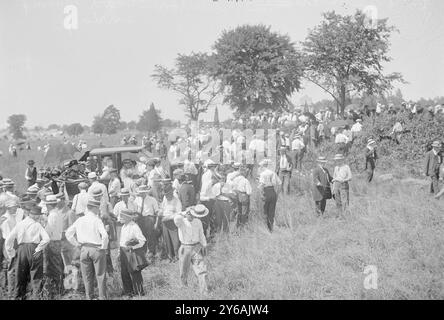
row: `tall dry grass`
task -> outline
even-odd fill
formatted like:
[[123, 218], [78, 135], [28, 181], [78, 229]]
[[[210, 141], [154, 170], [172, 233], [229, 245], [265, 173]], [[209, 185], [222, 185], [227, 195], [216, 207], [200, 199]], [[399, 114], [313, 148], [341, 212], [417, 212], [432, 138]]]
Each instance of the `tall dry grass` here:
[[[280, 195], [277, 207], [276, 227], [273, 233], [269, 233], [265, 225], [259, 194], [255, 192], [251, 200], [252, 207], [250, 221], [245, 230], [239, 231], [233, 225], [229, 234], [220, 234], [211, 245], [207, 258], [210, 293], [206, 298], [199, 295], [196, 277], [190, 273], [190, 285], [186, 289], [180, 286], [178, 264], [162, 261], [150, 266], [143, 272], [146, 295], [135, 299], [360, 299], [444, 299], [444, 246], [443, 227], [444, 203], [429, 196], [427, 187], [404, 183], [399, 180], [384, 182], [376, 180], [369, 185], [358, 174], [351, 183], [351, 195], [350, 212], [344, 219], [336, 218], [334, 201], [328, 201], [325, 217], [316, 218], [310, 188], [310, 176], [294, 175], [292, 182], [293, 194], [289, 196]], [[5, 175], [21, 181], [24, 170], [24, 160], [26, 156], [22, 154], [17, 162], [0, 159], [0, 169]], [[364, 268], [369, 265], [376, 265], [378, 273], [378, 289], [364, 289]], [[118, 269], [109, 281], [110, 299], [120, 299], [121, 284]], [[81, 295], [68, 294], [61, 299], [82, 299]], [[116, 266], [116, 252], [113, 252]]]

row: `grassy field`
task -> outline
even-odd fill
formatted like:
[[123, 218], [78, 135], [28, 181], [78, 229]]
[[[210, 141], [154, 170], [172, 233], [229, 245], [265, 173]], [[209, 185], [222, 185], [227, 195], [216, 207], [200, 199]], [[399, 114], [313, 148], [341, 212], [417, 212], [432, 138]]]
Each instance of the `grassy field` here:
[[[267, 231], [262, 214], [261, 202], [257, 193], [253, 194], [251, 218], [248, 226], [242, 233], [233, 229], [228, 235], [221, 235], [211, 245], [207, 259], [210, 290], [208, 299], [444, 299], [444, 253], [443, 220], [444, 202], [432, 198], [428, 193], [428, 186], [410, 181], [395, 180], [387, 181], [376, 180], [369, 185], [358, 174], [351, 183], [351, 197], [350, 214], [344, 219], [335, 217], [334, 202], [328, 201], [326, 217], [315, 218], [309, 176], [293, 176], [292, 187], [298, 191], [290, 196], [279, 195], [275, 231], [271, 234]], [[146, 296], [133, 299], [201, 299], [197, 289], [197, 280], [192, 274], [189, 288], [180, 287], [178, 264], [163, 261], [150, 266], [143, 271]], [[0, 171], [7, 177], [23, 181], [25, 162], [29, 157], [40, 160], [33, 152], [20, 154], [17, 160], [11, 161], [4, 146], [0, 146], [5, 155], [0, 160]], [[378, 274], [377, 289], [364, 289], [364, 268], [369, 265], [376, 266]], [[120, 276], [117, 271], [109, 281], [110, 299], [118, 299], [120, 291]], [[70, 295], [62, 298], [79, 299], [83, 296]]]

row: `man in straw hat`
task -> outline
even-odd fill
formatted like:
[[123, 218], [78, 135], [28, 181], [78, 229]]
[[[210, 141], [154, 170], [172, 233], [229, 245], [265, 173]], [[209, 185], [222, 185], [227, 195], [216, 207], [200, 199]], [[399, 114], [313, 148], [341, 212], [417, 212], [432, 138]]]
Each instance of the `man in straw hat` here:
[[376, 151], [376, 141], [372, 139], [369, 139], [366, 147], [365, 154], [366, 163], [365, 165], [365, 169], [367, 172], [367, 182], [371, 182], [373, 178], [377, 159], [378, 159]]
[[141, 185], [137, 190], [137, 196], [134, 201], [135, 209], [139, 215], [138, 224], [143, 234], [146, 239], [146, 243], [142, 246], [145, 253], [149, 252], [149, 257], [150, 259], [155, 257], [160, 235], [159, 229], [159, 225], [158, 216], [159, 208], [157, 200], [149, 194], [151, 189], [145, 185]]
[[120, 246], [120, 265], [123, 290], [123, 295], [133, 296], [134, 294], [139, 295], [144, 295], [143, 282], [143, 278], [140, 270], [135, 270], [130, 262], [132, 258], [131, 255], [138, 254], [137, 250], [143, 247], [146, 241], [146, 239], [138, 225], [134, 221], [138, 216], [137, 212], [127, 209], [123, 209], [120, 214], [120, 218], [123, 223], [119, 244]]
[[352, 178], [352, 174], [349, 166], [345, 162], [345, 157], [341, 154], [336, 154], [334, 157], [335, 165], [333, 179], [333, 193], [335, 197], [336, 205], [339, 212], [342, 216], [347, 209], [349, 205], [349, 182]]
[[60, 200], [56, 195], [48, 195], [46, 198], [45, 203], [48, 210], [48, 214], [47, 223], [45, 229], [51, 239], [44, 251], [44, 258], [45, 292], [48, 293], [50, 299], [54, 298], [55, 295], [63, 293], [63, 287], [64, 265], [61, 250], [61, 242], [64, 230], [64, 219], [57, 206]]
[[317, 160], [317, 166], [313, 170], [312, 176], [313, 178], [313, 198], [315, 202], [316, 212], [318, 216], [323, 215], [325, 210], [327, 200], [332, 198], [331, 188], [330, 185], [332, 178], [328, 170], [325, 166], [327, 160], [324, 156], [319, 156]]
[[437, 195], [439, 191], [439, 184], [438, 186], [439, 178], [439, 169], [441, 164], [443, 160], [440, 155], [441, 147], [441, 141], [434, 141], [432, 144], [432, 149], [426, 153], [425, 158], [424, 167], [424, 171], [425, 175], [430, 177], [431, 179], [430, 189], [430, 193]]
[[34, 185], [36, 181], [37, 177], [37, 170], [35, 166], [33, 165], [35, 164], [34, 160], [29, 160], [27, 163], [27, 168], [25, 172], [25, 179], [26, 179], [28, 183], [28, 187]]
[[99, 293], [99, 299], [106, 299], [106, 249], [108, 248], [109, 236], [100, 217], [100, 201], [90, 198], [87, 205], [87, 209], [84, 216], [76, 220], [72, 226], [70, 226], [66, 232], [66, 238], [75, 246], [80, 247], [80, 254], [81, 272], [85, 287], [86, 299], [92, 299], [94, 292], [94, 274], [97, 282]]
[[179, 251], [179, 258], [180, 276], [182, 284], [186, 286], [188, 282], [188, 274], [191, 265], [198, 279], [201, 294], [207, 294], [208, 290], [207, 283], [207, 268], [204, 259], [206, 253], [207, 243], [203, 229], [202, 223], [200, 219], [208, 215], [209, 211], [204, 205], [199, 204], [186, 211], [178, 213], [174, 216], [174, 222], [178, 229], [178, 233], [181, 244]]
[[[16, 268], [16, 282], [15, 299], [24, 299], [26, 296], [27, 287], [30, 281], [31, 283], [34, 297], [37, 298], [41, 292], [43, 276], [43, 250], [50, 241], [49, 236], [39, 221], [42, 214], [41, 207], [33, 206], [29, 212], [28, 216], [24, 220], [20, 221], [7, 237], [5, 244], [6, 251], [10, 259], [16, 258], [15, 270]], [[17, 249], [14, 248], [14, 243], [17, 243]]]
[[266, 221], [268, 229], [272, 232], [273, 228], [277, 198], [278, 193], [280, 189], [281, 183], [280, 179], [274, 171], [270, 169], [272, 163], [270, 159], [263, 159], [259, 164], [260, 167], [259, 182], [258, 186], [261, 193], [262, 199], [264, 202], [264, 213], [266, 217]]
[[0, 195], [0, 215], [4, 213], [5, 211], [5, 206], [7, 201], [12, 198], [18, 201], [18, 197], [14, 192], [15, 185], [14, 181], [8, 178], [4, 178], [2, 181], [2, 185], [3, 191]]

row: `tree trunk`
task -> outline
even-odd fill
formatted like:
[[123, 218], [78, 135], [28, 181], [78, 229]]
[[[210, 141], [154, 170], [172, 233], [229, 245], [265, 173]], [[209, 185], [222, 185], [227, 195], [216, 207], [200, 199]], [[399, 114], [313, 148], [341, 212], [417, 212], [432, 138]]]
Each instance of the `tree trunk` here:
[[340, 98], [339, 96], [340, 104], [340, 113], [343, 118], [344, 116], [344, 112], [346, 105], [346, 88], [344, 84], [340, 84]]

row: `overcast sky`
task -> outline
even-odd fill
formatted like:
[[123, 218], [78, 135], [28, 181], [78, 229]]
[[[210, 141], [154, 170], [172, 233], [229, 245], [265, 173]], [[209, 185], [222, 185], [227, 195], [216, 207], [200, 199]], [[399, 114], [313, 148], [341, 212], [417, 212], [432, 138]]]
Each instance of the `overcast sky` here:
[[[406, 99], [444, 95], [444, 25], [442, 17], [444, 10], [444, 1], [439, 0], [395, 1], [347, 1], [247, 0], [243, 1], [215, 0], [119, 0], [113, 1], [95, 0], [16, 0], [0, 2], [0, 127], [5, 127], [7, 117], [14, 113], [27, 114], [29, 125], [67, 124], [77, 122], [90, 125], [94, 116], [112, 103], [120, 109], [123, 121], [137, 120], [142, 111], [152, 102], [161, 110], [163, 117], [184, 121], [185, 117], [183, 109], [177, 104], [178, 96], [170, 92], [158, 89], [150, 77], [155, 63], [171, 67], [177, 54], [211, 50], [212, 45], [225, 29], [231, 29], [242, 24], [256, 24], [261, 23], [271, 26], [272, 30], [289, 35], [295, 43], [304, 40], [308, 30], [321, 22], [321, 13], [332, 9], [344, 14], [373, 5], [377, 8], [379, 18], [389, 17], [389, 23], [396, 26], [401, 33], [392, 36], [391, 54], [393, 61], [386, 65], [386, 72], [400, 71], [410, 84], [400, 86]], [[316, 87], [304, 82], [304, 88], [294, 95], [291, 100], [298, 105], [304, 95], [315, 101], [329, 97]], [[68, 5], [75, 5], [78, 10], [78, 30], [68, 30], [64, 26], [64, 8]], [[218, 110], [222, 120], [232, 115], [230, 110], [224, 106]], [[212, 118], [213, 110], [209, 111], [208, 118]]]

